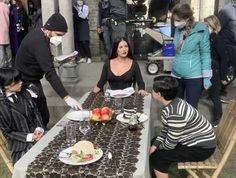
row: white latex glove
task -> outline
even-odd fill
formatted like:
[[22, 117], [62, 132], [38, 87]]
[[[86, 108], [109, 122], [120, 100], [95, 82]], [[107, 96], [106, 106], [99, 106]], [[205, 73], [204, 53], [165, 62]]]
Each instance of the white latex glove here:
[[65, 99], [64, 99], [68, 106], [69, 106], [73, 109], [75, 110], [79, 110], [80, 109], [81, 111], [82, 107], [79, 102], [78, 102], [73, 98], [69, 96]]

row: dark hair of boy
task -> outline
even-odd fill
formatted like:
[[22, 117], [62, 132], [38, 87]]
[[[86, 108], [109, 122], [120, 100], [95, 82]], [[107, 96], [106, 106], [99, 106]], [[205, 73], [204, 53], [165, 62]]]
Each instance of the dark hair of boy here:
[[2, 90], [6, 90], [4, 88], [9, 85], [13, 82], [19, 82], [17, 81], [21, 80], [21, 75], [19, 71], [15, 69], [11, 68], [1, 68], [0, 71], [0, 87]]
[[178, 90], [178, 83], [177, 79], [169, 75], [161, 75], [154, 78], [153, 87], [154, 92], [160, 92], [161, 96], [166, 100], [172, 100], [177, 96]]

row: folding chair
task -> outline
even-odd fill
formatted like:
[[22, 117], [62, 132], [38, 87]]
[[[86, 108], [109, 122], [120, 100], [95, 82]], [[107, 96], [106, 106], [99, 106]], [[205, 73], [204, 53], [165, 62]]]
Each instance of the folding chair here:
[[[223, 115], [219, 124], [216, 131], [217, 147], [217, 148], [221, 154], [219, 158], [216, 151], [210, 158], [204, 161], [200, 162], [184, 162], [178, 163], [178, 169], [182, 169], [186, 170], [189, 174], [188, 178], [203, 178], [201, 177], [210, 178], [217, 178], [221, 172], [231, 153], [234, 146], [236, 142], [236, 103], [233, 99], [226, 107], [224, 111]], [[211, 171], [206, 171], [209, 170]]]
[[7, 166], [10, 172], [12, 173], [13, 171], [13, 164], [8, 152], [7, 145], [7, 141], [4, 136], [2, 132], [0, 130], [0, 154], [3, 160]]

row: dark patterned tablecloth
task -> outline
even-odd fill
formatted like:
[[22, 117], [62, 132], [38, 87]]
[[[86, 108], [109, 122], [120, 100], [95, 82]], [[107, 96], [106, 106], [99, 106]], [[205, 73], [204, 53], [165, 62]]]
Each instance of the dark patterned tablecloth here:
[[[91, 130], [89, 134], [85, 136], [79, 132], [79, 122], [75, 122], [77, 133], [77, 141], [86, 139], [98, 145], [103, 151], [103, 157], [99, 160], [91, 164], [80, 166], [67, 165], [61, 162], [58, 157], [60, 151], [67, 147], [65, 135], [65, 128], [62, 129], [47, 146], [42, 151], [28, 167], [26, 177], [35, 178], [106, 178], [127, 178], [132, 177], [136, 169], [135, 165], [138, 161], [137, 156], [139, 153], [141, 131], [142, 127], [138, 130], [134, 132], [129, 131], [126, 124], [121, 123], [115, 119], [116, 115], [114, 113], [112, 120], [104, 125], [104, 124], [91, 123]], [[107, 106], [114, 108], [112, 99], [105, 101], [101, 94], [90, 93], [89, 95], [83, 104], [83, 108], [92, 109], [96, 107]], [[136, 94], [123, 100], [123, 106], [133, 104], [137, 105], [138, 112], [143, 112], [143, 97]], [[111, 152], [113, 157], [110, 161], [108, 157], [108, 152]]]

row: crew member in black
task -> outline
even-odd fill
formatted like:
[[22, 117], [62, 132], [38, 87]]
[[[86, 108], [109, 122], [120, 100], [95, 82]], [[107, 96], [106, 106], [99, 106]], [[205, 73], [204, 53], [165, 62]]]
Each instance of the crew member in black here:
[[66, 22], [64, 18], [61, 14], [57, 13], [51, 16], [46, 23], [43, 28], [37, 28], [33, 30], [25, 37], [20, 46], [16, 58], [15, 65], [17, 69], [21, 72], [22, 76], [22, 80], [26, 88], [30, 83], [35, 84], [39, 89], [39, 96], [35, 101], [40, 112], [41, 113], [44, 126], [46, 127], [49, 121], [49, 112], [47, 106], [46, 98], [44, 94], [40, 80], [45, 75], [46, 80], [50, 83], [53, 88], [61, 98], [63, 98], [70, 107], [74, 109], [81, 109], [81, 105], [74, 99], [69, 96], [62, 83], [56, 73], [53, 63], [53, 61], [50, 49], [50, 42], [61, 41], [62, 36], [66, 33], [68, 28]]
[[109, 0], [101, 0], [98, 4], [98, 14], [97, 27], [97, 31], [100, 36], [101, 34], [104, 41], [104, 43], [106, 50], [107, 55], [109, 56], [111, 52], [112, 43], [111, 38], [111, 25], [110, 19], [111, 21], [110, 13], [110, 4]]

